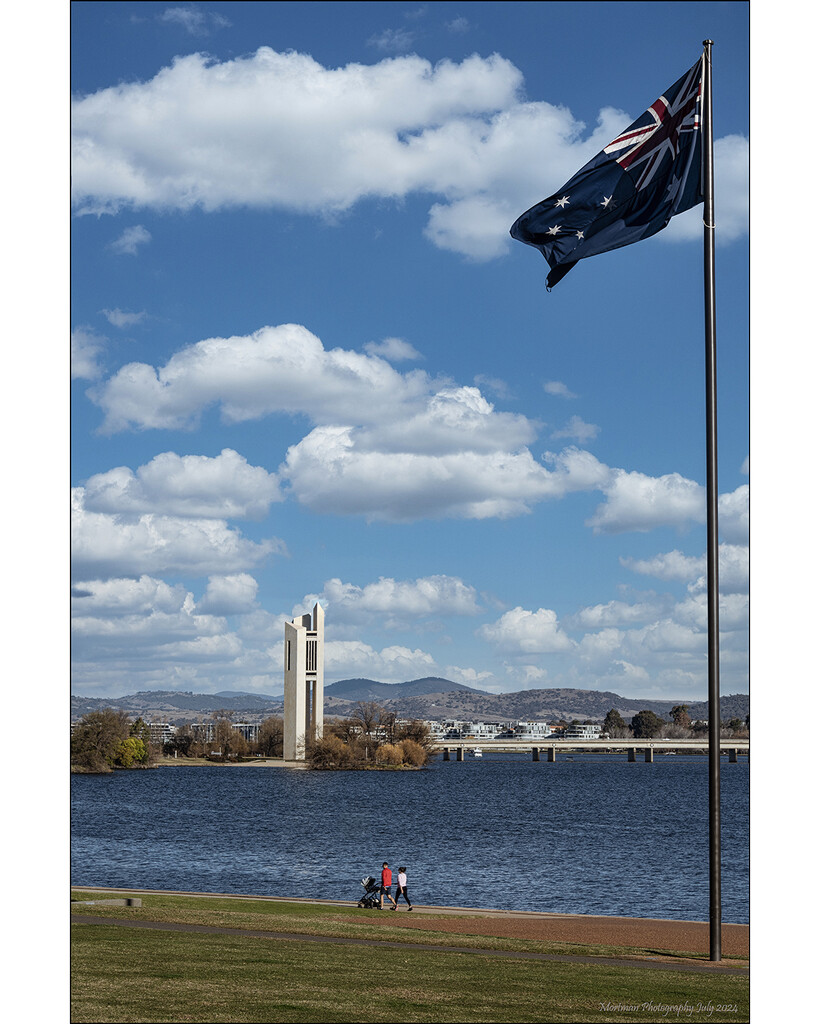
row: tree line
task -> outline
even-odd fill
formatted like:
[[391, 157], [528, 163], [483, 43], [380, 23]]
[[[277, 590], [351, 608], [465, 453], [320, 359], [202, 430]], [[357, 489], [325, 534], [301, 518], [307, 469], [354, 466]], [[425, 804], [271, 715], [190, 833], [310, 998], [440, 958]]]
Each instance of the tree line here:
[[211, 729], [211, 738], [206, 738], [205, 723], [181, 725], [168, 741], [161, 743], [152, 740], [150, 726], [140, 718], [131, 723], [126, 712], [105, 709], [86, 714], [72, 730], [70, 752], [72, 769], [81, 772], [109, 772], [119, 768], [143, 768], [152, 766], [160, 754], [189, 758], [207, 758], [213, 760], [225, 760], [257, 755], [282, 756], [283, 734], [283, 720], [273, 716], [260, 723], [257, 741], [249, 742], [232, 724], [226, 713], [215, 713], [208, 725]]
[[[140, 718], [131, 723], [126, 712], [105, 709], [86, 714], [72, 730], [71, 747], [71, 770], [82, 772], [110, 772], [116, 769], [150, 767], [160, 754], [187, 759], [203, 758], [217, 762], [258, 756], [282, 758], [284, 725], [282, 717], [270, 716], [260, 723], [256, 739], [250, 741], [234, 727], [227, 712], [215, 712], [207, 723], [184, 724], [164, 743], [152, 742], [150, 726]], [[429, 728], [420, 721], [398, 723], [395, 714], [372, 702], [360, 702], [350, 718], [325, 721], [323, 738], [308, 743], [305, 753], [308, 764], [317, 769], [363, 768], [375, 766], [422, 766], [430, 760], [433, 749]]]
[[[681, 704], [671, 709], [670, 714], [672, 721], [668, 721], [649, 710], [642, 710], [633, 716], [629, 726], [617, 710], [611, 709], [605, 717], [602, 731], [612, 739], [627, 738], [663, 738], [676, 739], [699, 738], [708, 731], [708, 723], [700, 721], [693, 722], [689, 713], [689, 705]], [[749, 717], [748, 713], [744, 720], [736, 717], [721, 723], [721, 738], [749, 738]]]
[[[212, 735], [206, 739], [205, 723], [183, 725], [163, 744], [152, 742], [150, 728], [140, 717], [132, 723], [125, 712], [108, 709], [87, 713], [73, 729], [71, 741], [71, 769], [86, 772], [109, 772], [116, 769], [151, 767], [159, 754], [187, 758], [203, 758], [219, 761], [258, 756], [283, 757], [283, 718], [271, 715], [260, 723], [257, 738], [249, 742], [233, 725], [227, 712], [215, 712], [208, 724]], [[433, 742], [428, 726], [421, 721], [399, 722], [395, 713], [387, 711], [376, 702], [359, 702], [349, 718], [325, 721], [323, 738], [308, 743], [305, 753], [308, 764], [317, 769], [350, 769], [374, 767], [424, 766], [433, 755]], [[682, 704], [671, 709], [671, 723], [649, 710], [639, 711], [628, 725], [619, 712], [612, 708], [605, 717], [602, 730], [611, 738], [666, 738], [673, 739], [700, 738], [708, 729], [706, 722], [692, 722], [688, 705]], [[749, 738], [749, 714], [744, 719], [734, 718], [721, 724], [721, 738]]]
[[72, 732], [70, 748], [72, 768], [80, 771], [100, 773], [112, 771], [116, 768], [148, 767], [156, 751], [152, 749], [149, 726], [139, 717], [133, 724], [125, 712], [106, 709], [86, 714]]
[[178, 728], [176, 732], [163, 746], [163, 754], [190, 758], [205, 757], [215, 760], [222, 760], [261, 755], [265, 757], [281, 757], [283, 750], [283, 718], [271, 715], [260, 723], [256, 740], [248, 740], [241, 732], [234, 728], [230, 718], [225, 714], [215, 713], [210, 722], [211, 736], [206, 739], [203, 723], [197, 725], [185, 724]]

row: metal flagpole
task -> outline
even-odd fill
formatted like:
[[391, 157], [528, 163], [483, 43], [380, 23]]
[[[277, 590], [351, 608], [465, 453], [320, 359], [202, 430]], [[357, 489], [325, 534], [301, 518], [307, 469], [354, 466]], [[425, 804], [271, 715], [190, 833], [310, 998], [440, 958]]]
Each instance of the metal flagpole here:
[[721, 961], [721, 848], [720, 825], [720, 724], [719, 650], [718, 517], [715, 272], [714, 248], [715, 240], [711, 61], [712, 40], [704, 40], [702, 118], [704, 207], [704, 289], [706, 382], [707, 570], [708, 644], [708, 719], [709, 803], [710, 961]]

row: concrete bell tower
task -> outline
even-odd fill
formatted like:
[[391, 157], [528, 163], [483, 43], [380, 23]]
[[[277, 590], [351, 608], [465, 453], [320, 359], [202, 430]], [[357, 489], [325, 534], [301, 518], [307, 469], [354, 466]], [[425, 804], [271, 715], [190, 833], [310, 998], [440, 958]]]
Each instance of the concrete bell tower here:
[[324, 633], [324, 611], [317, 602], [312, 612], [285, 623], [284, 680], [284, 721], [283, 754], [286, 761], [305, 760], [306, 745], [310, 740], [321, 738], [323, 731]]

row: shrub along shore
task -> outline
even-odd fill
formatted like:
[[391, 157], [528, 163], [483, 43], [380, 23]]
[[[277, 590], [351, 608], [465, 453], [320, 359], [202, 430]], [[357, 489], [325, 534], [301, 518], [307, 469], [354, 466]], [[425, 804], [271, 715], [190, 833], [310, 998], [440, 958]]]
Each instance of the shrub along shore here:
[[[118, 769], [139, 769], [165, 764], [259, 764], [261, 759], [280, 759], [272, 763], [283, 764], [283, 719], [272, 715], [260, 723], [256, 738], [249, 742], [226, 713], [216, 713], [207, 721], [181, 726], [166, 743], [158, 744], [152, 740], [150, 725], [139, 718], [132, 722], [125, 712], [105, 709], [87, 714], [72, 728], [71, 749], [71, 771], [81, 773], [108, 773]], [[304, 765], [319, 770], [417, 769], [425, 766], [433, 754], [433, 745], [428, 727], [421, 721], [398, 722], [395, 714], [387, 712], [377, 703], [360, 702], [351, 718], [325, 720], [323, 738], [307, 744]]]

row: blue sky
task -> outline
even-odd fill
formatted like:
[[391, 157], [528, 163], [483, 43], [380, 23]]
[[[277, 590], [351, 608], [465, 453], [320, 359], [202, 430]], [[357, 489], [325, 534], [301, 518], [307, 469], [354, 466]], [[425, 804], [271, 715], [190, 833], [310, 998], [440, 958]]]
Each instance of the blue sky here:
[[147, 689], [281, 693], [282, 622], [320, 599], [328, 614], [327, 681], [362, 675], [391, 682], [435, 674], [495, 692], [564, 685], [658, 698], [706, 699], [702, 242], [701, 207], [682, 215], [654, 239], [584, 261], [549, 295], [543, 287], [548, 267], [537, 252], [508, 238], [509, 225], [524, 209], [553, 192], [696, 61], [704, 38], [714, 38], [722, 599], [721, 672], [723, 693], [748, 691], [749, 248], [748, 239], [749, 32], [743, 3], [320, 3], [72, 3], [73, 178], [72, 281], [73, 692], [100, 697]]

